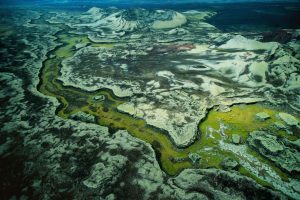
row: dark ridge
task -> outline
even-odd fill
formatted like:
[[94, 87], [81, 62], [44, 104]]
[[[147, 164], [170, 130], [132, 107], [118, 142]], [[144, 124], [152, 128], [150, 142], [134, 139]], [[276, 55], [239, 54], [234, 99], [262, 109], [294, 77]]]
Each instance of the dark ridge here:
[[285, 30], [278, 30], [271, 32], [267, 32], [263, 33], [263, 37], [262, 42], [278, 42], [284, 44], [285, 44], [291, 41], [292, 37], [292, 34], [288, 32]]

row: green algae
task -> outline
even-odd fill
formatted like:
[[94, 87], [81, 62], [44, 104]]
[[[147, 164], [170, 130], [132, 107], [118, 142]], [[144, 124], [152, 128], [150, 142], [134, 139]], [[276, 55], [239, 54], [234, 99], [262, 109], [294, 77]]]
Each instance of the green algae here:
[[92, 43], [91, 46], [94, 47], [109, 48], [113, 48], [115, 45], [116, 44], [104, 43], [99, 44], [101, 43]]
[[284, 181], [288, 182], [289, 181], [288, 179], [288, 175], [280, 169], [277, 167], [270, 161], [261, 156], [259, 153], [254, 150], [249, 148], [248, 150], [247, 150], [249, 154], [257, 158], [260, 162], [265, 164], [271, 167], [274, 172]]
[[259, 178], [253, 174], [243, 167], [240, 167], [239, 172], [245, 176], [252, 178], [254, 180], [261, 185], [265, 187], [272, 187], [272, 185], [266, 181], [262, 180], [264, 179]]
[[[74, 55], [75, 44], [82, 43], [95, 47], [102, 48], [114, 48], [115, 44], [109, 44], [93, 43], [85, 36], [62, 33], [57, 33], [57, 40], [63, 44], [49, 54], [40, 75], [41, 81], [38, 88], [43, 94], [57, 98], [61, 105], [57, 110], [58, 116], [68, 119], [74, 113], [82, 111], [90, 114], [96, 117], [98, 124], [107, 127], [113, 131], [123, 129], [127, 130], [130, 134], [152, 145], [162, 169], [169, 175], [176, 175], [184, 169], [189, 168], [220, 168], [220, 164], [225, 157], [237, 158], [234, 153], [220, 149], [219, 145], [220, 141], [230, 142], [231, 134], [239, 134], [245, 142], [249, 132], [263, 128], [272, 129], [274, 123], [280, 121], [276, 116], [279, 111], [274, 110], [258, 104], [241, 106], [233, 106], [230, 113], [222, 113], [215, 111], [210, 111], [206, 119], [200, 124], [199, 129], [201, 133], [201, 138], [192, 145], [184, 149], [178, 149], [172, 143], [168, 135], [161, 131], [146, 124], [144, 120], [138, 119], [123, 113], [118, 112], [117, 107], [121, 104], [126, 102], [126, 98], [118, 98], [109, 90], [104, 89], [93, 92], [89, 92], [72, 87], [63, 85], [58, 79], [60, 72], [60, 67], [62, 60]], [[267, 161], [254, 151], [249, 153], [255, 156], [272, 167], [276, 173], [280, 175], [282, 179], [286, 179], [287, 175], [274, 166], [271, 162]], [[269, 185], [270, 184], [255, 176], [242, 167], [239, 172], [252, 178], [262, 185]], [[270, 115], [270, 119], [262, 122], [255, 119], [255, 114], [259, 112], [265, 112]], [[189, 153], [196, 153], [200, 155], [201, 159], [197, 165], [193, 165], [188, 157]], [[278, 131], [278, 134], [292, 140], [297, 138], [293, 135], [289, 135], [283, 131]], [[221, 123], [228, 127], [222, 136], [219, 131]], [[94, 102], [94, 97], [101, 95], [105, 96], [104, 101]], [[210, 133], [208, 129], [214, 130]]]
[[[231, 111], [226, 113], [219, 112], [213, 110], [209, 112], [205, 121], [200, 124], [200, 129], [202, 133], [207, 136], [207, 132], [208, 128], [212, 128], [213, 132], [209, 133], [214, 137], [212, 138], [202, 137], [202, 142], [211, 147], [215, 145], [216, 141], [224, 140], [226, 142], [230, 143], [233, 134], [239, 134], [242, 138], [242, 144], [246, 140], [250, 132], [257, 130], [264, 130], [271, 131], [281, 137], [284, 137], [290, 140], [294, 140], [298, 139], [298, 136], [289, 134], [285, 131], [276, 129], [274, 123], [280, 121], [277, 116], [280, 111], [269, 107], [265, 105], [255, 104], [251, 105], [236, 105], [231, 107]], [[281, 178], [282, 180], [287, 181], [289, 176], [277, 167], [270, 161], [267, 160], [255, 151], [249, 148], [248, 153], [258, 159], [262, 163], [266, 164], [272, 168]], [[256, 118], [256, 114], [260, 112], [264, 112], [268, 114], [271, 118], [264, 121], [261, 121]], [[224, 155], [224, 153], [219, 152], [216, 157], [210, 160], [209, 164], [215, 163], [216, 164], [221, 161], [220, 156]], [[220, 128], [220, 123], [227, 127], [224, 131], [224, 135], [223, 137], [217, 132]], [[257, 176], [256, 181], [261, 180]], [[232, 157], [235, 155], [226, 155]], [[254, 177], [253, 173], [250, 177]], [[240, 172], [244, 172], [243, 170]], [[249, 174], [250, 172], [246, 173]]]
[[86, 45], [90, 43], [90, 42], [87, 36], [75, 35], [71, 37], [67, 34], [63, 34], [59, 35], [59, 40], [64, 44], [65, 44], [55, 51], [55, 55], [61, 58], [67, 58], [73, 56], [76, 43], [77, 44], [86, 44]]
[[[236, 105], [231, 107], [231, 111], [226, 113], [219, 112], [212, 110], [208, 115], [205, 122], [201, 123], [200, 128], [201, 132], [205, 132], [208, 127], [215, 129], [213, 130], [218, 130], [221, 123], [225, 125], [228, 128], [224, 131], [227, 137], [228, 142], [233, 134], [237, 134], [241, 136], [243, 141], [247, 138], [250, 132], [257, 130], [269, 130], [275, 132], [279, 136], [285, 137], [290, 140], [296, 140], [298, 136], [289, 134], [284, 130], [280, 130], [276, 129], [275, 124], [276, 122], [281, 121], [277, 116], [280, 111], [272, 108], [269, 108], [265, 105], [254, 104], [252, 105]], [[267, 113], [271, 118], [263, 121], [257, 119], [256, 114], [262, 112]]]
[[[151, 144], [159, 143], [159, 149], [157, 149], [161, 154], [160, 159], [164, 170], [168, 172], [172, 175], [178, 174], [182, 169], [190, 167], [190, 163], [186, 161], [175, 163], [171, 161], [173, 157], [187, 157], [186, 153], [183, 154], [174, 147], [167, 135], [160, 133], [155, 129], [148, 126], [145, 121], [133, 118], [126, 114], [121, 113], [117, 111], [117, 107], [126, 101], [113, 95], [112, 92], [105, 90], [101, 90], [94, 92], [87, 92], [75, 88], [63, 86], [60, 80], [58, 80], [61, 61], [65, 58], [71, 57], [75, 53], [73, 50], [78, 41], [89, 43], [87, 37], [83, 36], [61, 34], [63, 35], [58, 35], [58, 40], [64, 44], [50, 54], [48, 59], [44, 62], [44, 66], [41, 73], [41, 82], [39, 86], [39, 91], [46, 95], [55, 97], [60, 101], [61, 105], [57, 111], [58, 116], [65, 118], [70, 118], [71, 115], [77, 112], [82, 111], [95, 116], [99, 125], [106, 126], [113, 130], [127, 129], [133, 136]], [[105, 95], [105, 101], [95, 103], [93, 100], [94, 96]], [[114, 44], [93, 44], [92, 46], [104, 48], [112, 48]]]

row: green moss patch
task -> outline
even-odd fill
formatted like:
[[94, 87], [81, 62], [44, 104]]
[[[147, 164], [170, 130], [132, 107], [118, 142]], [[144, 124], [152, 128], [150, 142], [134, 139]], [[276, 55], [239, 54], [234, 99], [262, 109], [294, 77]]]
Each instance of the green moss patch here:
[[[168, 175], [176, 175], [185, 168], [209, 168], [211, 167], [220, 168], [220, 163], [227, 157], [240, 159], [231, 152], [222, 150], [219, 146], [221, 141], [231, 143], [231, 137], [234, 133], [240, 136], [243, 143], [248, 136], [249, 132], [260, 129], [266, 129], [275, 130], [274, 122], [283, 122], [275, 116], [280, 112], [259, 104], [232, 106], [230, 112], [226, 113], [221, 113], [214, 110], [210, 111], [206, 119], [200, 124], [199, 129], [201, 133], [201, 137], [192, 145], [184, 149], [178, 149], [172, 143], [169, 136], [159, 130], [147, 125], [145, 121], [117, 111], [117, 107], [126, 101], [126, 99], [118, 98], [110, 91], [105, 89], [94, 92], [89, 92], [76, 88], [63, 86], [61, 82], [57, 79], [59, 77], [60, 65], [63, 59], [73, 56], [75, 52], [74, 50], [76, 43], [84, 43], [93, 47], [114, 48], [114, 44], [99, 44], [91, 42], [86, 36], [82, 36], [63, 33], [58, 33], [57, 38], [63, 45], [57, 48], [44, 63], [40, 76], [41, 80], [39, 89], [43, 94], [57, 98], [61, 104], [57, 111], [58, 115], [63, 118], [68, 118], [75, 113], [81, 111], [95, 116], [99, 125], [107, 126], [113, 132], [117, 130], [123, 129], [127, 130], [130, 134], [152, 145], [155, 150], [162, 168]], [[269, 185], [241, 167], [240, 172], [252, 178], [262, 185]], [[257, 154], [250, 152], [269, 165], [271, 165], [274, 169], [282, 178], [286, 178], [286, 175], [275, 167], [270, 162], [266, 161]], [[189, 153], [193, 153], [198, 154], [201, 158], [199, 163], [193, 165], [189, 158]], [[260, 112], [265, 112], [271, 117], [264, 121], [257, 120], [255, 115]], [[281, 136], [293, 140], [298, 138], [294, 135], [289, 135], [283, 130], [278, 130], [276, 133]], [[102, 101], [94, 101], [93, 98], [100, 95], [106, 96]]]

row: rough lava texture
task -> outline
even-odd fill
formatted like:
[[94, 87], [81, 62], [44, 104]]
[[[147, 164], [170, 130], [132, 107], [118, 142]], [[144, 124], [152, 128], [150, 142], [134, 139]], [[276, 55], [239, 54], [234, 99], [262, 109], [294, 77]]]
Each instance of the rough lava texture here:
[[[74, 56], [64, 60], [60, 79], [65, 84], [91, 91], [103, 88], [109, 88], [118, 96], [131, 98], [130, 102], [120, 106], [118, 110], [139, 118], [146, 120], [148, 124], [168, 132], [174, 143], [180, 147], [185, 147], [194, 142], [197, 137], [197, 125], [206, 117], [207, 110], [215, 106], [228, 106], [238, 103], [252, 103], [267, 100], [276, 101], [274, 95], [280, 90], [286, 101], [291, 107], [299, 109], [299, 100], [299, 60], [291, 55], [288, 49], [277, 42], [262, 42], [239, 35], [223, 39], [216, 28], [210, 29], [211, 35], [195, 38], [197, 31], [204, 33], [208, 29], [192, 22], [179, 29], [173, 29], [169, 31], [155, 30], [146, 31], [142, 28], [135, 30], [134, 34], [119, 36], [113, 40], [119, 43], [114, 47], [109, 48], [91, 47], [84, 47], [77, 51]], [[172, 11], [157, 11], [149, 18], [144, 18], [150, 12], [143, 9], [125, 10], [108, 10], [90, 11], [79, 18], [100, 18], [109, 14], [102, 14], [112, 12], [120, 17], [124, 15], [131, 19], [137, 19], [139, 24], [147, 24], [151, 20], [169, 19]], [[187, 17], [192, 18], [196, 15], [201, 21], [213, 15], [200, 14], [196, 12], [187, 12]], [[164, 43], [157, 41], [156, 34], [165, 33]], [[185, 35], [185, 41], [176, 41], [181, 34]], [[114, 36], [114, 33], [106, 33], [104, 37]], [[175, 42], [171, 44], [163, 44], [171, 41]], [[137, 45], [134, 40], [141, 41]], [[121, 41], [130, 41], [125, 44]], [[116, 30], [114, 26], [109, 29]], [[294, 92], [294, 96], [288, 95]]]
[[[31, 108], [24, 105], [25, 100], [24, 91], [17, 86], [22, 85], [22, 81], [11, 74], [1, 74], [1, 81], [5, 83], [10, 92], [1, 91], [2, 96], [10, 97], [7, 107], [19, 105], [16, 117], [9, 120], [6, 126], [1, 129], [2, 133], [7, 136], [5, 142], [1, 144], [1, 160], [16, 155], [9, 153], [12, 147], [19, 149], [18, 156], [27, 156], [21, 169], [16, 174], [24, 173], [27, 177], [31, 177], [28, 183], [24, 182], [19, 186], [22, 191], [23, 198], [31, 197], [41, 199], [71, 198], [76, 199], [151, 199], [155, 198], [164, 199], [193, 199], [197, 198], [206, 199], [213, 197], [217, 199], [222, 199], [233, 195], [240, 198], [246, 198], [249, 193], [278, 198], [284, 198], [279, 194], [265, 189], [249, 179], [219, 170], [186, 170], [179, 177], [171, 178], [161, 171], [151, 146], [131, 136], [125, 131], [119, 131], [112, 136], [108, 132], [107, 128], [75, 121], [62, 119], [50, 114], [53, 110], [51, 100], [44, 108], [39, 110], [29, 124], [17, 117], [26, 117]], [[15, 137], [22, 138], [22, 148], [13, 142]], [[235, 187], [243, 181], [243, 188]], [[231, 186], [225, 185], [228, 181], [235, 184]], [[12, 116], [12, 113], [5, 112], [6, 117]], [[18, 135], [12, 135], [15, 131]], [[35, 191], [32, 195], [29, 191]], [[190, 176], [194, 178], [186, 179]]]
[[[62, 98], [53, 98], [38, 91], [42, 67], [48, 57], [47, 53], [60, 46], [55, 35], [60, 32], [73, 33], [85, 35], [94, 42], [114, 43], [113, 47], [85, 45], [77, 45], [75, 54], [63, 60], [59, 76], [64, 85], [86, 90], [111, 89], [116, 96], [128, 98], [128, 102], [119, 106], [117, 110], [145, 120], [149, 125], [167, 131], [174, 144], [174, 148], [189, 146], [199, 135], [198, 125], [213, 107], [226, 108], [235, 104], [260, 102], [267, 99], [275, 105], [285, 104], [296, 110], [300, 109], [299, 100], [299, 42], [293, 39], [286, 46], [276, 43], [261, 43], [256, 40], [222, 33], [204, 20], [216, 13], [192, 11], [183, 14], [173, 11], [149, 11], [141, 9], [128, 10], [91, 8], [88, 12], [82, 14], [59, 11], [42, 11], [13, 10], [11, 15], [7, 15], [1, 19], [6, 25], [15, 24], [11, 31], [5, 30], [0, 42], [4, 44], [5, 62], [0, 63], [0, 91], [1, 111], [0, 146], [1, 198], [6, 199], [177, 199], [285, 199], [290, 198], [299, 199], [299, 180], [290, 178], [286, 183], [276, 174], [266, 180], [274, 183], [272, 189], [260, 185], [252, 179], [230, 169], [226, 171], [218, 169], [186, 169], [174, 177], [168, 176], [162, 169], [152, 145], [132, 136], [125, 130], [119, 130], [111, 133], [108, 128], [92, 123], [96, 119], [85, 112], [78, 112], [69, 119], [58, 117], [57, 110], [61, 104]], [[265, 132], [255, 131], [247, 140], [247, 144], [276, 165], [290, 173], [299, 172], [299, 140], [289, 141]], [[246, 153], [246, 144], [220, 143], [220, 150], [229, 151], [242, 158], [247, 154], [249, 162], [242, 162], [238, 164], [259, 176], [263, 170], [275, 174], [271, 167]], [[282, 113], [279, 117], [288, 125], [294, 127], [294, 119]], [[190, 154], [190, 159], [196, 163], [202, 160], [194, 154]], [[244, 49], [237, 49], [231, 44], [233, 40], [241, 45]], [[102, 101], [107, 97], [97, 96], [94, 101]], [[274, 97], [278, 94], [282, 95], [283, 102]]]
[[261, 154], [274, 162], [283, 169], [289, 172], [293, 172], [298, 173], [300, 169], [300, 159], [299, 146], [285, 139], [281, 139], [267, 132], [261, 131], [256, 131], [251, 133], [247, 141], [249, 145], [258, 150]]
[[161, 10], [149, 10], [137, 8], [137, 9], [120, 10], [111, 8], [107, 10], [94, 7], [87, 11], [88, 16], [81, 18], [89, 22], [74, 26], [97, 28], [99, 30], [103, 30], [108, 29], [114, 32], [124, 34], [119, 32], [130, 32], [145, 28], [162, 29], [169, 29], [178, 27], [185, 24], [187, 21], [185, 16], [180, 13], [174, 11], [168, 10], [169, 11]]

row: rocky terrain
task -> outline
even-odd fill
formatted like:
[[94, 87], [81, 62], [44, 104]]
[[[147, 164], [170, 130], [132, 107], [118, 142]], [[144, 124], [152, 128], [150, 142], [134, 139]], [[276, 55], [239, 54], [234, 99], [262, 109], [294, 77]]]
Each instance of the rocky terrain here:
[[299, 157], [300, 107], [300, 51], [299, 30], [285, 30], [269, 33], [224, 32], [207, 22], [217, 12], [209, 10], [193, 10], [182, 12], [163, 10], [100, 8], [94, 7], [85, 12], [17, 9], [10, 12], [3, 12], [0, 29], [1, 45], [0, 81], [1, 123], [0, 147], [1, 167], [1, 199], [290, 199], [300, 199]]
[[[228, 106], [239, 103], [250, 103], [262, 101], [268, 97], [260, 95], [265, 91], [284, 90], [288, 93], [292, 90], [297, 90], [300, 83], [298, 71], [299, 61], [294, 57], [278, 43], [274, 42], [264, 43], [238, 35], [224, 39], [220, 35], [217, 30], [209, 30], [210, 35], [203, 38], [197, 33], [208, 33], [207, 29], [200, 26], [198, 31], [194, 31], [196, 23], [166, 31], [157, 31], [155, 27], [156, 22], [153, 18], [152, 25], [145, 25], [139, 28], [132, 28], [128, 29], [126, 23], [140, 24], [140, 20], [149, 12], [142, 10], [137, 10], [116, 12], [120, 18], [111, 19], [114, 14], [108, 16], [101, 10], [92, 7], [88, 12], [96, 22], [101, 15], [100, 23], [92, 24], [80, 24], [80, 26], [95, 28], [97, 32], [101, 29], [119, 30], [124, 32], [124, 36], [116, 39], [114, 48], [104, 49], [88, 46], [77, 51], [74, 56], [64, 60], [60, 78], [65, 84], [93, 91], [102, 88], [111, 88], [116, 95], [122, 97], [131, 96], [130, 102], [119, 106], [118, 109], [139, 118], [146, 120], [148, 124], [167, 131], [177, 146], [185, 147], [195, 141], [198, 123], [206, 116], [207, 110], [215, 106], [224, 105]], [[298, 95], [288, 101], [294, 108], [299, 108]], [[134, 38], [125, 43], [128, 37], [133, 35], [128, 32], [140, 33], [139, 39]], [[157, 34], [165, 35], [165, 41], [157, 41]], [[112, 22], [110, 27], [102, 25], [107, 20]], [[198, 12], [188, 12], [188, 16], [198, 15]], [[147, 34], [142, 28], [151, 29]], [[153, 15], [159, 19], [160, 15]], [[184, 25], [179, 22], [178, 27]], [[131, 16], [130, 21], [125, 19]], [[166, 16], [173, 14], [167, 12]], [[175, 38], [179, 34], [181, 38]], [[137, 45], [136, 40], [140, 41]]]

